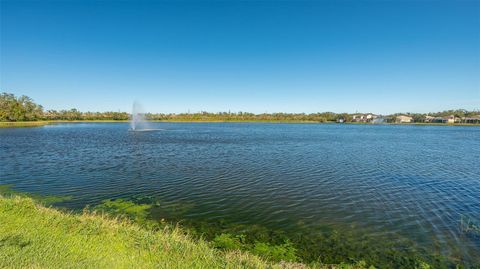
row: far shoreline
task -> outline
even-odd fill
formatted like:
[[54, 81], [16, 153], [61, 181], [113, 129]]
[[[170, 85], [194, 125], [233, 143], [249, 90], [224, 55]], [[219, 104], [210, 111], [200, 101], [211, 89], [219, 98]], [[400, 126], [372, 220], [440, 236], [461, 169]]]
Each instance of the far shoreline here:
[[[146, 122], [184, 123], [267, 123], [276, 124], [274, 123], [283, 124], [327, 124], [350, 125], [396, 125], [431, 126], [466, 126], [479, 127], [480, 124], [456, 123], [457, 124], [437, 123], [377, 123], [355, 122], [349, 122], [339, 123], [335, 122], [301, 121], [264, 121], [256, 120], [258, 121], [238, 120], [168, 120], [150, 120]], [[51, 124], [72, 123], [127, 123], [131, 120], [48, 120], [44, 121], [0, 121], [0, 128], [10, 128], [33, 127], [40, 127]]]

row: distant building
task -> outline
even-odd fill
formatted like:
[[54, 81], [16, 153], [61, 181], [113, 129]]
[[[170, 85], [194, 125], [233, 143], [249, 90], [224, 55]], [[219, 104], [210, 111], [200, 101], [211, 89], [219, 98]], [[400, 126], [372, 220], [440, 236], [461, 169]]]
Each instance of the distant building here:
[[450, 115], [450, 116], [445, 117], [446, 123], [455, 123], [455, 117], [454, 115]]
[[436, 117], [430, 122], [435, 123], [446, 123], [447, 121], [445, 118], [441, 117]]
[[370, 122], [377, 124], [384, 123], [386, 122], [386, 119], [384, 117], [380, 116], [377, 117]]
[[368, 114], [357, 114], [353, 115], [352, 120], [354, 122], [370, 122], [377, 118], [379, 116], [371, 113], [366, 113]]
[[339, 118], [335, 121], [338, 123], [343, 123], [346, 121], [342, 118]]
[[476, 124], [480, 124], [480, 115], [475, 115], [477, 116], [469, 117], [462, 117], [461, 120], [462, 123]]
[[452, 124], [456, 122], [458, 122], [458, 118], [457, 118], [453, 115], [449, 115], [451, 116], [443, 117], [434, 117], [428, 122], [435, 123], [447, 123]]
[[363, 120], [363, 115], [359, 114], [356, 114], [352, 116], [352, 122], [360, 122], [358, 121]]
[[435, 117], [427, 115], [424, 120], [424, 122], [429, 123], [434, 121]]
[[404, 115], [400, 115], [396, 117], [396, 123], [409, 123], [413, 122], [413, 118], [409, 116]]

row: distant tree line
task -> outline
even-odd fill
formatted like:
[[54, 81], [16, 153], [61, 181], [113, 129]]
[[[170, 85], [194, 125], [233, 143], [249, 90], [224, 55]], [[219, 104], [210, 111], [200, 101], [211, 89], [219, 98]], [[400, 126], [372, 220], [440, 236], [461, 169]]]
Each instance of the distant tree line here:
[[335, 121], [340, 118], [345, 118], [349, 119], [352, 117], [348, 114], [338, 114], [331, 112], [313, 113], [309, 114], [301, 113], [267, 113], [257, 114], [245, 112], [235, 112], [237, 113], [227, 112], [212, 113], [206, 112], [201, 112], [197, 113], [163, 114], [155, 114], [149, 113], [145, 114], [145, 117], [150, 120], [182, 121], [274, 121], [317, 122], [322, 122]]
[[125, 112], [81, 112], [76, 109], [71, 109], [69, 110], [51, 110], [45, 111], [43, 119], [48, 120], [128, 120], [131, 116]]
[[[42, 106], [34, 102], [30, 97], [24, 96], [17, 97], [13, 94], [4, 92], [0, 94], [0, 121], [26, 121], [49, 120], [128, 120], [131, 114], [124, 112], [82, 112], [74, 108], [69, 110], [44, 110]], [[257, 114], [245, 112], [221, 112], [217, 113], [201, 112], [196, 113], [182, 113], [178, 114], [172, 113], [146, 113], [145, 118], [149, 120], [180, 121], [263, 121], [268, 122], [272, 121], [293, 122], [334, 122], [338, 121], [347, 122], [351, 122], [355, 114], [326, 112], [306, 114], [304, 113], [265, 113]], [[397, 115], [406, 115], [412, 117], [415, 122], [422, 122], [425, 116], [441, 117], [453, 115], [456, 117], [470, 117], [479, 115], [480, 111], [469, 111], [462, 109], [430, 113], [400, 113], [383, 116], [386, 122], [394, 122]]]
[[81, 112], [76, 109], [64, 110], [50, 110], [44, 111], [43, 107], [37, 104], [29, 97], [23, 95], [17, 98], [14, 94], [4, 92], [0, 94], [0, 121], [27, 121], [50, 120], [128, 120], [130, 116], [127, 112]]

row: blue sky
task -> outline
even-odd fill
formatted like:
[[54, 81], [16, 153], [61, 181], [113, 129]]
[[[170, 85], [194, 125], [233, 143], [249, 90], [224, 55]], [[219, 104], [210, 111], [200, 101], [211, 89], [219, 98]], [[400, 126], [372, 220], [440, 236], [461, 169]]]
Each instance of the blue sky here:
[[397, 112], [426, 112], [455, 108], [480, 109], [480, 1], [193, 1], [60, 1], [0, 1], [0, 90], [29, 96], [48, 109], [77, 108], [83, 111], [129, 111], [135, 99], [149, 112], [223, 111], [276, 112], [315, 112], [319, 111], [392, 113]]

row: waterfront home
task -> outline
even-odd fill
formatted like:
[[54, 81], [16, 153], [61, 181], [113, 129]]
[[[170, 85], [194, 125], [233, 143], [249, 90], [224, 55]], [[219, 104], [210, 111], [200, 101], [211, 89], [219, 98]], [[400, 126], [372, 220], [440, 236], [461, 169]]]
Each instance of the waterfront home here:
[[480, 115], [476, 115], [478, 116], [468, 117], [462, 117], [460, 122], [465, 123], [476, 124], [480, 124]]
[[363, 122], [365, 120], [365, 116], [362, 114], [356, 114], [352, 116], [352, 122]]
[[451, 116], [443, 117], [435, 117], [430, 121], [428, 122], [437, 123], [445, 123], [452, 124], [459, 121], [457, 120], [460, 120], [453, 115], [449, 115]]
[[435, 118], [435, 117], [427, 115], [428, 116], [425, 116], [424, 122], [427, 123], [433, 122]]
[[366, 113], [368, 114], [357, 114], [353, 115], [352, 120], [354, 122], [370, 122], [379, 116], [376, 115], [371, 113]]
[[430, 122], [435, 123], [445, 123], [448, 121], [443, 117], [436, 117]]
[[446, 123], [455, 123], [455, 117], [454, 115], [450, 115], [450, 116], [445, 117]]
[[409, 123], [413, 122], [413, 118], [409, 116], [404, 115], [400, 115], [396, 117], [396, 123]]
[[370, 122], [374, 123], [378, 123], [376, 124], [381, 123], [385, 123], [386, 121], [386, 119], [384, 117], [380, 116], [375, 118]]

